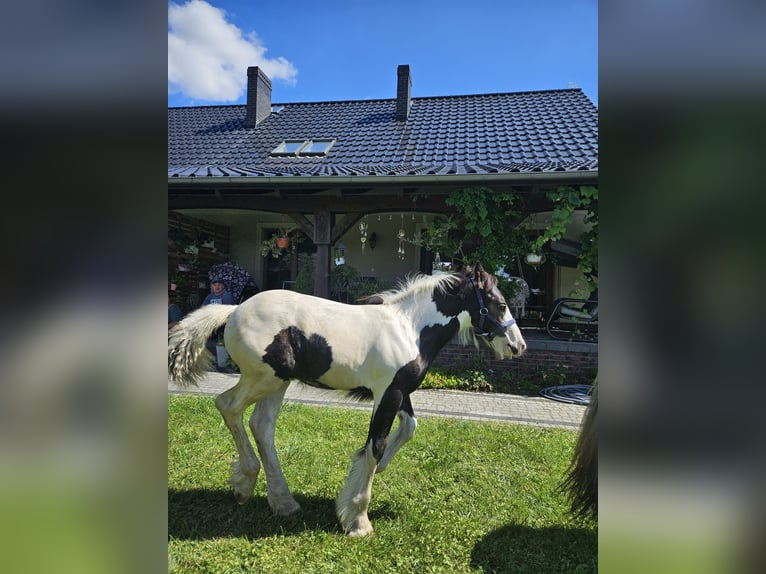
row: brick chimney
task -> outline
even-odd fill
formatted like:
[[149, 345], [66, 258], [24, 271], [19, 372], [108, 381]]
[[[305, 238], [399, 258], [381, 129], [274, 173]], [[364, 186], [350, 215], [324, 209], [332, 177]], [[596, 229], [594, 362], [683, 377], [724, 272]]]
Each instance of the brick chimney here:
[[410, 73], [409, 65], [399, 65], [397, 69], [397, 88], [396, 111], [396, 122], [402, 122], [407, 121], [411, 104], [411, 89], [412, 81]]
[[247, 70], [247, 93], [245, 127], [252, 128], [269, 116], [271, 112], [271, 103], [272, 85], [270, 79], [257, 67], [250, 66]]

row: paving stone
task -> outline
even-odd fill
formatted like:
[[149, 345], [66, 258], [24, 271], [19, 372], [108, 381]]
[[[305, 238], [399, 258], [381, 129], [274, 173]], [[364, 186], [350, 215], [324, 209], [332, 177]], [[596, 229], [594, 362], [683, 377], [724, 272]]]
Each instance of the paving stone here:
[[[542, 397], [530, 397], [492, 393], [479, 393], [459, 391], [422, 389], [414, 392], [411, 398], [416, 418], [427, 416], [439, 416], [471, 420], [502, 422], [542, 427], [565, 428], [575, 430], [579, 429], [585, 410], [585, 406], [558, 402]], [[344, 408], [351, 408], [371, 412], [371, 403], [349, 399], [344, 393], [318, 389], [294, 382], [287, 390], [285, 401], [310, 405], [325, 405]], [[210, 372], [198, 387], [181, 388], [169, 380], [168, 392], [174, 394], [198, 394], [215, 396], [236, 384], [239, 375]]]

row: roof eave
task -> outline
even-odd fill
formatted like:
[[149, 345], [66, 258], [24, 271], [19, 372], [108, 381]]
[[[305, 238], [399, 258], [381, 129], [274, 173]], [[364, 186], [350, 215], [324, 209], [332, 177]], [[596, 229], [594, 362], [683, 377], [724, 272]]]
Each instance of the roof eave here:
[[258, 176], [254, 177], [242, 176], [232, 177], [220, 176], [168, 177], [168, 185], [172, 187], [179, 186], [214, 186], [218, 188], [231, 187], [271, 187], [287, 184], [291, 186], [302, 185], [313, 186], [366, 185], [404, 185], [441, 183], [446, 184], [469, 183], [560, 183], [565, 181], [579, 184], [596, 183], [598, 178], [598, 170], [584, 170], [582, 171], [526, 172], [494, 174], [457, 174], [382, 176]]

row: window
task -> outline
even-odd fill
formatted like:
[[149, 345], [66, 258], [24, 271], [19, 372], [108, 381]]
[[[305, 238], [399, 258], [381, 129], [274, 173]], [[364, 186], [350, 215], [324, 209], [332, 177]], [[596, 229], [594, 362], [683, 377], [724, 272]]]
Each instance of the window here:
[[323, 155], [327, 153], [336, 140], [324, 139], [317, 139], [315, 140], [308, 140], [307, 145], [299, 151], [299, 155]]
[[293, 140], [292, 139], [281, 142], [271, 153], [271, 155], [286, 156], [317, 156], [326, 155], [335, 142], [335, 139], [323, 139]]
[[298, 150], [305, 145], [306, 141], [304, 140], [285, 140], [276, 147], [272, 152], [272, 154], [277, 155], [297, 155]]

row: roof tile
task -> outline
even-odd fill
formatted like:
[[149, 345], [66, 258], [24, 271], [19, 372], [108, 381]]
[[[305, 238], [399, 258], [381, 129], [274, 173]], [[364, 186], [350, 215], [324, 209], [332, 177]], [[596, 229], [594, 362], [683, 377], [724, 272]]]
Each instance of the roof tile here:
[[[536, 172], [543, 171], [597, 171], [598, 110], [579, 89], [534, 92], [413, 98], [409, 120], [402, 124], [395, 121], [395, 99], [283, 104], [280, 113], [273, 113], [253, 129], [244, 128], [245, 105], [168, 108], [168, 177], [220, 177], [294, 175], [318, 175], [327, 176]], [[337, 141], [326, 156], [304, 157], [273, 157], [269, 153], [285, 139], [333, 138]]]

